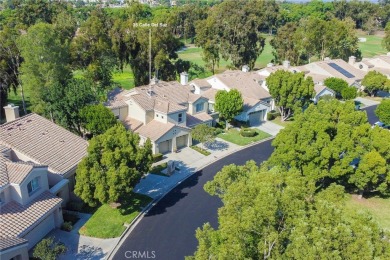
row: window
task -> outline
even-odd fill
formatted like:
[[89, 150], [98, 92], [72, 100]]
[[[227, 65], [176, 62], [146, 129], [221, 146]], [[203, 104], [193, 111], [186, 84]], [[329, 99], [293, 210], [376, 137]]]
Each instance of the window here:
[[199, 103], [197, 104], [196, 105], [196, 112], [198, 112], [203, 111], [204, 107], [204, 103]]
[[214, 104], [210, 103], [209, 104], [209, 113], [211, 113], [215, 112], [214, 108]]
[[183, 114], [181, 113], [179, 114], [178, 115], [178, 121], [179, 123], [183, 121]]
[[35, 178], [27, 184], [28, 194], [31, 195], [38, 189], [39, 189], [39, 177], [37, 177]]

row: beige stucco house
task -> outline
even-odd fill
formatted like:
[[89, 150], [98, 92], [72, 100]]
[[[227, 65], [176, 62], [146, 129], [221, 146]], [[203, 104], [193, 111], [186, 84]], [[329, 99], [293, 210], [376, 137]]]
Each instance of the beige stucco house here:
[[27, 250], [30, 249], [55, 227], [59, 227], [63, 223], [61, 207], [68, 201], [74, 185], [74, 176], [77, 165], [87, 153], [88, 142], [48, 120], [34, 113], [19, 118], [18, 107], [11, 104], [3, 108], [6, 110], [7, 123], [0, 125], [0, 259], [28, 259]]
[[[110, 93], [108, 101], [105, 104], [124, 124], [129, 129], [139, 134], [141, 138], [141, 142], [145, 142], [148, 138], [152, 141], [153, 149], [153, 153], [166, 153], [175, 151], [192, 144], [191, 132], [191, 128], [199, 124], [207, 124], [211, 126], [213, 121], [208, 108], [208, 100], [200, 95], [193, 92], [192, 87], [184, 83], [159, 81], [155, 79], [150, 85], [137, 87], [130, 90], [123, 90], [117, 89]], [[186, 75], [181, 76], [186, 77]]]
[[363, 58], [361, 62], [356, 62], [356, 58], [354, 57], [350, 57], [349, 60], [349, 64], [360, 70], [364, 71], [366, 73], [370, 71], [377, 71], [385, 75], [390, 79], [390, 52], [385, 55], [380, 55], [370, 58]]

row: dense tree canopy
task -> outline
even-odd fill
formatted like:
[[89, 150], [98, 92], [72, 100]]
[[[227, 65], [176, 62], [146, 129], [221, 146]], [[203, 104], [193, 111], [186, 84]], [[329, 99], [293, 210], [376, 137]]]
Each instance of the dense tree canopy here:
[[70, 77], [71, 73], [69, 65], [69, 49], [67, 45], [62, 43], [61, 38], [57, 33], [53, 25], [44, 23], [37, 23], [29, 28], [26, 34], [19, 38], [18, 45], [24, 60], [20, 67], [21, 79], [23, 86], [31, 92], [30, 99], [32, 106], [32, 110], [36, 112], [42, 113], [44, 109], [44, 105], [42, 102], [43, 91], [49, 87], [58, 84], [64, 84]]
[[294, 170], [286, 172], [276, 168], [268, 170], [264, 167], [259, 167], [252, 161], [243, 166], [230, 165], [225, 167], [216, 175], [214, 180], [205, 184], [205, 190], [213, 195], [219, 195], [223, 202], [223, 207], [218, 210], [218, 229], [213, 229], [208, 223], [196, 231], [196, 236], [199, 242], [197, 250], [191, 259], [285, 259], [323, 258], [342, 259], [347, 258], [352, 255], [360, 259], [386, 258], [390, 257], [390, 248], [385, 234], [377, 225], [367, 213], [350, 214], [344, 206], [345, 197], [342, 186], [333, 185], [322, 191], [317, 193], [313, 182], [302, 176]]
[[[243, 101], [241, 93], [237, 90], [235, 89], [229, 90], [231, 91], [220, 90], [216, 93], [215, 98], [215, 108], [219, 113], [220, 117], [224, 118], [227, 122], [229, 122], [243, 110]], [[228, 127], [227, 123], [226, 125], [226, 129]]]
[[101, 135], [96, 136], [91, 139], [88, 148], [88, 155], [79, 163], [76, 173], [76, 178], [75, 193], [85, 202], [91, 206], [95, 206], [99, 203], [119, 202], [123, 196], [128, 195], [143, 175], [147, 173], [152, 163], [152, 153], [150, 140], [147, 140], [143, 146], [140, 146], [140, 137], [135, 133], [126, 130], [123, 125], [118, 124]]
[[287, 119], [293, 115], [293, 113], [303, 109], [309, 105], [311, 99], [314, 95], [314, 85], [313, 81], [311, 77], [305, 78], [304, 73], [293, 73], [288, 71], [282, 70], [278, 70], [270, 75], [267, 79], [267, 85], [270, 93], [279, 109], [283, 121]]
[[386, 27], [385, 30], [385, 36], [382, 41], [382, 44], [384, 48], [388, 51], [390, 51], [390, 22], [388, 22]]
[[375, 111], [375, 113], [381, 122], [385, 123], [386, 125], [390, 125], [390, 99], [383, 99]]
[[[278, 134], [273, 143], [275, 149], [268, 162], [270, 166], [279, 166], [285, 169], [296, 169], [303, 175], [316, 181], [319, 186], [324, 187], [334, 182], [348, 187], [351, 191], [360, 193], [378, 191], [386, 195], [390, 190], [390, 170], [389, 166], [390, 155], [385, 149], [390, 149], [390, 136], [387, 129], [373, 128], [368, 124], [365, 112], [357, 111], [353, 102], [342, 103], [336, 100], [329, 101], [321, 101], [316, 105], [311, 105], [303, 113], [294, 116], [294, 122], [288, 126]], [[362, 175], [365, 171], [372, 171], [369, 175]], [[384, 161], [388, 165], [383, 167]]]
[[390, 86], [389, 81], [386, 76], [379, 72], [375, 71], [369, 71], [365, 76], [361, 82], [364, 87], [364, 90], [372, 96], [376, 95], [378, 91], [390, 89]]
[[80, 111], [80, 115], [82, 119], [82, 124], [83, 128], [93, 135], [99, 135], [104, 133], [113, 126], [118, 123], [117, 119], [111, 110], [101, 104], [96, 105], [92, 105], [86, 106]]

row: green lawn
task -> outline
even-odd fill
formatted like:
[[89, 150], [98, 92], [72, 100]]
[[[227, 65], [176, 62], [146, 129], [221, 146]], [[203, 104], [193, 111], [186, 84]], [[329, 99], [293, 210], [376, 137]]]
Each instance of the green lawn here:
[[232, 143], [243, 146], [249, 144], [253, 142], [259, 141], [266, 138], [272, 136], [267, 133], [264, 132], [257, 129], [254, 130], [258, 133], [253, 137], [245, 137], [241, 136], [238, 130], [234, 129], [229, 129], [227, 133], [222, 133], [218, 135], [218, 137]]
[[375, 221], [377, 221], [380, 227], [389, 231], [390, 231], [390, 198], [383, 198], [377, 197], [358, 199], [358, 195], [349, 195], [347, 200], [346, 207], [353, 212], [363, 211], [367, 211], [372, 214]]
[[358, 37], [367, 39], [366, 42], [359, 42], [359, 47], [362, 52], [362, 56], [366, 58], [371, 57], [382, 54], [386, 54], [387, 52], [382, 46], [382, 41], [383, 37], [382, 36], [374, 35], [367, 35], [363, 33], [359, 32], [361, 33], [358, 33]]
[[115, 209], [108, 205], [104, 205], [100, 206], [84, 226], [80, 229], [79, 233], [86, 236], [102, 238], [112, 238], [120, 236], [126, 228], [123, 224], [130, 224], [133, 219], [140, 213], [142, 209], [149, 204], [152, 200], [151, 198], [140, 194], [133, 193], [126, 201], [122, 201], [122, 205]]
[[114, 71], [113, 74], [113, 82], [117, 84], [121, 87], [125, 89], [130, 89], [134, 87], [135, 86], [134, 81], [134, 75], [130, 67], [131, 66], [126, 65], [123, 70], [123, 72], [119, 71]]
[[[195, 45], [187, 45], [187, 49], [183, 51], [178, 52], [178, 54], [179, 58], [185, 60], [190, 61], [197, 64], [197, 65], [204, 66], [206, 65], [202, 59], [202, 48], [198, 47], [193, 46]], [[263, 51], [256, 61], [255, 66], [255, 68], [261, 68], [265, 67], [268, 63], [270, 63], [273, 58], [272, 52], [272, 48], [269, 43], [273, 36], [263, 35], [266, 39], [266, 44]], [[230, 63], [230, 60], [226, 61], [221, 58], [223, 57], [221, 57], [218, 68], [216, 68], [216, 73], [219, 73], [225, 71]]]
[[285, 127], [292, 123], [293, 122], [293, 118], [291, 118], [286, 121], [281, 121], [281, 117], [279, 116], [277, 117], [273, 120], [271, 122], [279, 125]]
[[210, 155], [211, 153], [208, 151], [202, 148], [195, 145], [194, 145], [190, 147], [192, 148], [192, 149], [206, 156]]

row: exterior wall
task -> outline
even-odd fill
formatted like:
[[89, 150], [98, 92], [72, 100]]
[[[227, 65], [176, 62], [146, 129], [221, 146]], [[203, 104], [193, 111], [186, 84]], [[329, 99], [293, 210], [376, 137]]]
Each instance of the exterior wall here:
[[2, 203], [0, 203], [0, 207], [3, 204], [7, 203], [12, 200], [11, 191], [10, 193], [11, 189], [11, 186], [9, 186], [4, 189], [4, 190], [0, 192], [0, 195]]
[[128, 100], [130, 101], [127, 101], [128, 105], [128, 116], [144, 123], [145, 125], [146, 123], [146, 111], [133, 101], [132, 100]]
[[[199, 113], [206, 112], [207, 114], [208, 110], [208, 104], [207, 99], [202, 98], [196, 101], [197, 102], [192, 103], [188, 110], [191, 115], [193, 115]], [[203, 110], [196, 112], [196, 106], [197, 104], [201, 104], [202, 102], [204, 105]]]
[[158, 121], [163, 123], [167, 123], [168, 121], [168, 116], [167, 114], [156, 111], [155, 111], [154, 115], [155, 113], [155, 115], [154, 119]]
[[31, 249], [36, 244], [46, 235], [53, 229], [56, 227], [55, 224], [55, 217], [54, 213], [51, 213], [43, 220], [36, 226], [25, 235], [24, 234], [23, 238], [28, 240], [28, 249]]
[[146, 114], [146, 124], [153, 120], [155, 116], [155, 112], [153, 111], [147, 111]]
[[111, 109], [111, 110], [115, 116], [117, 116], [119, 120], [125, 120], [128, 115], [128, 107], [126, 106], [127, 107], [123, 107]]
[[[34, 169], [26, 178], [20, 185], [12, 184], [10, 189], [11, 193], [12, 200], [14, 200], [19, 203], [23, 205], [25, 205], [37, 197], [43, 192], [50, 189], [49, 188], [47, 177], [47, 171], [43, 169]], [[31, 181], [38, 176], [39, 178], [39, 188], [31, 194], [31, 197], [28, 193], [27, 184]]]
[[[172, 113], [167, 116], [167, 121], [171, 123], [185, 126], [186, 124], [186, 113], [185, 111], [181, 111], [181, 112]], [[179, 114], [182, 114], [182, 120], [179, 124], [178, 117], [179, 119]]]
[[12, 259], [17, 260], [27, 260], [29, 259], [28, 250], [28, 245], [27, 243], [25, 244], [5, 250], [0, 252], [0, 259], [3, 260], [8, 260]]

